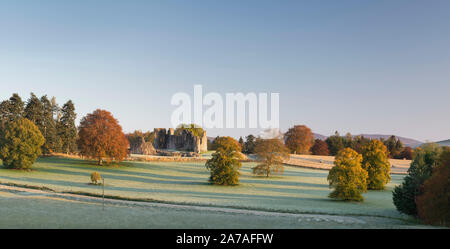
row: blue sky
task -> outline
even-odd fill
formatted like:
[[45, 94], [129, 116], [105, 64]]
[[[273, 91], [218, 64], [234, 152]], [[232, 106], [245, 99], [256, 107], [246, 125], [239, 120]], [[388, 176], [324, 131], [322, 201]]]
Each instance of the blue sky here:
[[[170, 105], [170, 96], [179, 91], [193, 93], [193, 84], [203, 84], [203, 92], [280, 92], [280, 123], [283, 131], [295, 124], [306, 124], [319, 134], [330, 135], [336, 130], [340, 132], [394, 134], [418, 139], [436, 141], [450, 138], [450, 11], [450, 1], [181, 1], [39, 1], [1, 0], [0, 5], [0, 99], [6, 99], [16, 91], [26, 100], [30, 92], [55, 96], [60, 104], [71, 98], [76, 105], [78, 116], [81, 117], [97, 108], [108, 109], [119, 120], [125, 131], [144, 130], [170, 126], [170, 116], [175, 107]], [[246, 129], [209, 130], [209, 135], [245, 135], [258, 131]]]

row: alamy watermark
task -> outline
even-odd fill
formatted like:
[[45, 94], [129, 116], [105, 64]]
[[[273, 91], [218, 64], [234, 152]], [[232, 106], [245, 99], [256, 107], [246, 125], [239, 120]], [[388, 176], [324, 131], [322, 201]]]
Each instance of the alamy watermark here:
[[269, 114], [268, 101], [269, 94], [267, 93], [226, 93], [224, 99], [222, 95], [216, 92], [209, 92], [204, 95], [202, 85], [194, 85], [193, 101], [189, 93], [179, 92], [173, 95], [171, 99], [171, 104], [178, 107], [172, 112], [171, 119], [171, 123], [173, 127], [177, 127], [181, 124], [188, 124], [193, 123], [204, 128], [251, 128], [274, 129], [279, 128], [279, 93], [270, 93], [270, 116]]

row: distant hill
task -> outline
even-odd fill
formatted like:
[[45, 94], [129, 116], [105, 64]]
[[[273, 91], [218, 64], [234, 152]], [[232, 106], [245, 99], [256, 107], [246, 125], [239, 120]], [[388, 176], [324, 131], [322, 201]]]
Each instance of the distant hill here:
[[[420, 141], [414, 139], [397, 136], [396, 137], [405, 145], [403, 146], [408, 146], [414, 148], [419, 146], [424, 143]], [[371, 134], [361, 134], [358, 136], [363, 136], [367, 138], [374, 139], [380, 139], [382, 138], [386, 140], [387, 139], [392, 135]]]
[[437, 142], [436, 143], [442, 146], [450, 146], [450, 139], [446, 140], [445, 140]]
[[314, 138], [315, 139], [326, 140], [327, 138], [328, 137], [320, 134], [314, 133], [313, 132]]
[[[397, 136], [396, 137], [405, 145], [403, 146], [408, 146], [414, 148], [424, 143], [420, 141], [414, 139]], [[353, 137], [359, 136], [363, 136], [367, 138], [374, 139], [380, 139], [382, 138], [386, 140], [387, 139], [392, 135], [374, 134], [360, 134], [358, 135], [354, 135]], [[328, 137], [320, 134], [318, 134], [314, 133], [315, 140], [316, 139], [326, 140], [327, 138]], [[450, 142], [450, 140], [445, 140], [447, 141], [441, 141], [444, 142]]]

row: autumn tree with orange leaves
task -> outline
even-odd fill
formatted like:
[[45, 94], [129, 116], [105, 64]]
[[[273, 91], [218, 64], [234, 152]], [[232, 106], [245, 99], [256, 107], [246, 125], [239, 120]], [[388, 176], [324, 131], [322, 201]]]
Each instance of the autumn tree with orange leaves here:
[[311, 130], [311, 129], [304, 125], [296, 125], [290, 129], [284, 134], [286, 147], [290, 150], [291, 153], [298, 154], [308, 154], [310, 153], [310, 149], [314, 142], [314, 136]]
[[83, 118], [80, 123], [79, 130], [79, 138], [77, 142], [81, 155], [85, 156], [92, 159], [96, 159], [98, 161], [98, 165], [102, 165], [104, 158], [109, 163], [114, 160], [120, 162], [127, 156], [128, 141], [122, 130], [122, 128], [109, 111], [97, 109]]

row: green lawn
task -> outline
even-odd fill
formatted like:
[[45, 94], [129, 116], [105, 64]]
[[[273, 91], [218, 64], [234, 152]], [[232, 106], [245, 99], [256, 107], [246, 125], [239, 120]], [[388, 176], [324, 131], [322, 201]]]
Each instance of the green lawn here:
[[365, 201], [361, 203], [350, 203], [331, 200], [327, 197], [330, 191], [326, 179], [328, 171], [289, 167], [285, 167], [284, 175], [268, 178], [258, 177], [251, 174], [252, 163], [244, 163], [242, 168], [241, 185], [232, 187], [228, 186], [215, 186], [208, 183], [208, 172], [202, 163], [124, 162], [119, 166], [97, 166], [90, 162], [76, 159], [58, 158], [40, 158], [33, 166], [33, 171], [29, 172], [0, 168], [0, 182], [22, 184], [37, 186], [44, 186], [58, 191], [85, 192], [97, 194], [101, 194], [101, 187], [88, 184], [90, 180], [90, 172], [99, 171], [106, 181], [105, 187], [106, 195], [110, 195], [133, 198], [152, 199], [167, 202], [246, 208], [261, 210], [273, 210], [297, 213], [310, 213], [356, 215], [364, 215], [407, 219], [411, 219], [397, 212], [392, 202], [392, 188], [401, 182], [403, 176], [397, 175], [392, 176], [393, 180], [384, 191], [371, 191], [365, 194]]

